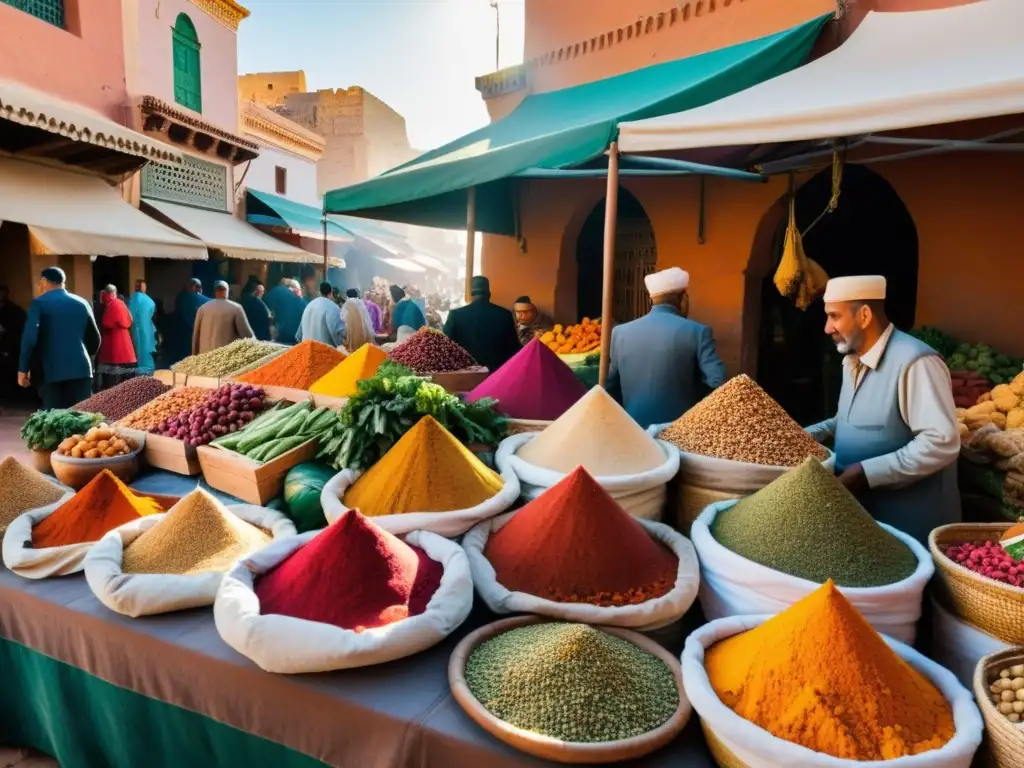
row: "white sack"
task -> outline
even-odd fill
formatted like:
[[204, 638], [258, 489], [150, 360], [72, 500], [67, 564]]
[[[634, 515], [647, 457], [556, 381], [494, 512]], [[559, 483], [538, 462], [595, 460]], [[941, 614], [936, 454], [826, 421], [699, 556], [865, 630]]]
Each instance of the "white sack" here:
[[[782, 573], [749, 560], [719, 544], [711, 533], [711, 526], [718, 512], [735, 505], [737, 500], [709, 505], [693, 524], [690, 534], [701, 564], [700, 602], [706, 617], [710, 620], [739, 615], [777, 614], [822, 586], [811, 581]], [[845, 597], [860, 611], [876, 630], [911, 644], [916, 637], [916, 623], [920, 618], [924, 590], [935, 569], [929, 551], [907, 534], [880, 523], [881, 527], [898, 538], [911, 549], [918, 562], [916, 570], [904, 580], [887, 586], [863, 588], [838, 587]]]
[[[165, 517], [164, 513], [146, 516], [109, 532], [89, 551], [84, 563], [85, 577], [92, 591], [101, 602], [113, 611], [135, 618], [143, 616], [212, 605], [225, 574], [220, 572], [189, 575], [167, 574], [126, 574], [121, 569], [124, 549]], [[243, 520], [271, 532], [274, 540], [297, 535], [293, 522], [280, 512], [255, 505], [227, 505], [227, 509]]]
[[972, 689], [976, 666], [984, 656], [1011, 648], [1012, 646], [959, 619], [945, 608], [933, 595], [929, 595], [932, 607], [932, 630], [931, 657], [954, 674], [966, 688]]
[[[426, 510], [401, 514], [376, 516], [368, 518], [376, 525], [394, 535], [404, 535], [414, 531], [425, 531], [449, 538], [460, 536], [476, 524], [500, 514], [509, 508], [518, 500], [520, 493], [520, 483], [512, 471], [501, 471], [501, 475], [504, 485], [496, 495], [476, 506], [467, 509], [438, 512]], [[345, 493], [363, 473], [356, 470], [343, 470], [326, 483], [321, 492], [321, 504], [328, 523], [333, 523], [350, 509], [341, 501]]]
[[[659, 467], [647, 472], [627, 475], [595, 477], [596, 482], [624, 509], [636, 518], [651, 520], [661, 520], [667, 493], [667, 485], [679, 471], [679, 453], [678, 448], [658, 439], [658, 443], [665, 457], [665, 462]], [[565, 478], [566, 474], [531, 464], [518, 457], [515, 453], [527, 442], [537, 437], [541, 433], [521, 433], [507, 438], [501, 442], [495, 456], [496, 465], [502, 473], [511, 472], [518, 476], [521, 486], [521, 494], [524, 499], [532, 500]]]
[[684, 686], [686, 694], [704, 724], [735, 757], [750, 768], [923, 768], [970, 768], [973, 757], [981, 742], [983, 723], [972, 693], [959, 683], [953, 674], [903, 643], [883, 636], [886, 643], [911, 666], [930, 680], [945, 697], [952, 709], [955, 731], [953, 738], [941, 748], [912, 756], [880, 761], [855, 761], [826, 755], [776, 737], [735, 713], [721, 701], [711, 686], [704, 666], [705, 650], [719, 641], [758, 626], [772, 616], [740, 616], [713, 621], [692, 633], [687, 639], [682, 656]]
[[32, 549], [32, 529], [74, 496], [75, 491], [49, 478], [45, 478], [65, 492], [59, 500], [49, 505], [28, 510], [17, 517], [9, 524], [3, 536], [2, 557], [4, 565], [19, 576], [32, 579], [40, 579], [52, 576], [73, 574], [81, 570], [85, 555], [94, 544], [88, 543], [42, 549]]
[[240, 561], [223, 580], [214, 605], [215, 624], [222, 639], [235, 650], [249, 658], [265, 671], [289, 674], [321, 672], [380, 664], [420, 652], [440, 642], [465, 621], [472, 607], [473, 586], [465, 554], [459, 545], [436, 534], [416, 530], [406, 538], [408, 544], [419, 547], [432, 559], [442, 563], [444, 570], [440, 584], [423, 613], [386, 626], [357, 632], [326, 624], [277, 614], [261, 615], [259, 600], [254, 590], [255, 574], [266, 573], [319, 533], [311, 532], [274, 543]]
[[484, 549], [491, 532], [500, 529], [518, 512], [513, 512], [495, 519], [481, 523], [466, 534], [462, 543], [468, 559], [475, 587], [492, 612], [499, 614], [521, 613], [534, 614], [580, 623], [624, 627], [644, 631], [662, 628], [681, 618], [696, 600], [699, 578], [699, 565], [694, 547], [686, 537], [666, 525], [642, 519], [637, 520], [651, 536], [672, 550], [679, 560], [675, 586], [667, 595], [637, 605], [614, 607], [603, 607], [582, 603], [560, 603], [521, 592], [512, 592], [498, 582], [494, 568], [484, 554]]

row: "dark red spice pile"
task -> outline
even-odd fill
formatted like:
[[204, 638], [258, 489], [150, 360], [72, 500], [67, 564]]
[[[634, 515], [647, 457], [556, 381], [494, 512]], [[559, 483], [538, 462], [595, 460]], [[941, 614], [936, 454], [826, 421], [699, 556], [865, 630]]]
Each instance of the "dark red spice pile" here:
[[468, 352], [441, 332], [430, 328], [422, 328], [394, 347], [389, 354], [391, 359], [412, 369], [418, 374], [459, 371], [474, 367], [478, 364]]
[[263, 615], [278, 614], [329, 624], [356, 631], [384, 626], [423, 613], [440, 584], [444, 568], [420, 549], [409, 545], [375, 525], [357, 511], [351, 510], [258, 580], [255, 587]]

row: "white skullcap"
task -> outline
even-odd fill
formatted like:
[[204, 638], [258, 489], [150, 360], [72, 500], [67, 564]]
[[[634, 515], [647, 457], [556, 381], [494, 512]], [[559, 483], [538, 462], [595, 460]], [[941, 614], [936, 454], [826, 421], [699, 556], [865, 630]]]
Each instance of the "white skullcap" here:
[[838, 302], [882, 300], [886, 299], [886, 278], [882, 276], [870, 275], [868, 276], [850, 276], [830, 279], [827, 284], [823, 299], [825, 303]]
[[680, 293], [688, 288], [690, 278], [687, 272], [675, 266], [667, 269], [647, 275], [644, 280], [648, 293], [652, 298], [669, 293]]

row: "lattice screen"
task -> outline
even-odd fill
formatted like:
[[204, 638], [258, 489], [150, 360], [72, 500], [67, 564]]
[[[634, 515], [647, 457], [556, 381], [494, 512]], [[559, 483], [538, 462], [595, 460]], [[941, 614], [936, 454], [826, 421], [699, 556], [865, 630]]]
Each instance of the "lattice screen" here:
[[65, 26], [64, 0], [0, 0], [2, 2], [61, 28]]
[[214, 210], [230, 212], [228, 201], [227, 167], [203, 161], [186, 155], [184, 166], [174, 166], [150, 163], [143, 167], [141, 193], [143, 197], [183, 204]]

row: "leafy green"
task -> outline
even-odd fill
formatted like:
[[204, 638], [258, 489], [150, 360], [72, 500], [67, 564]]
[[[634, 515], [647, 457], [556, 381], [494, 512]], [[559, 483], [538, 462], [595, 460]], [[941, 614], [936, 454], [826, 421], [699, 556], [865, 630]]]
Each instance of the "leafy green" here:
[[29, 449], [40, 451], [53, 450], [65, 439], [77, 434], [83, 434], [104, 420], [102, 414], [88, 413], [66, 409], [39, 410], [28, 418], [22, 428], [21, 435]]

